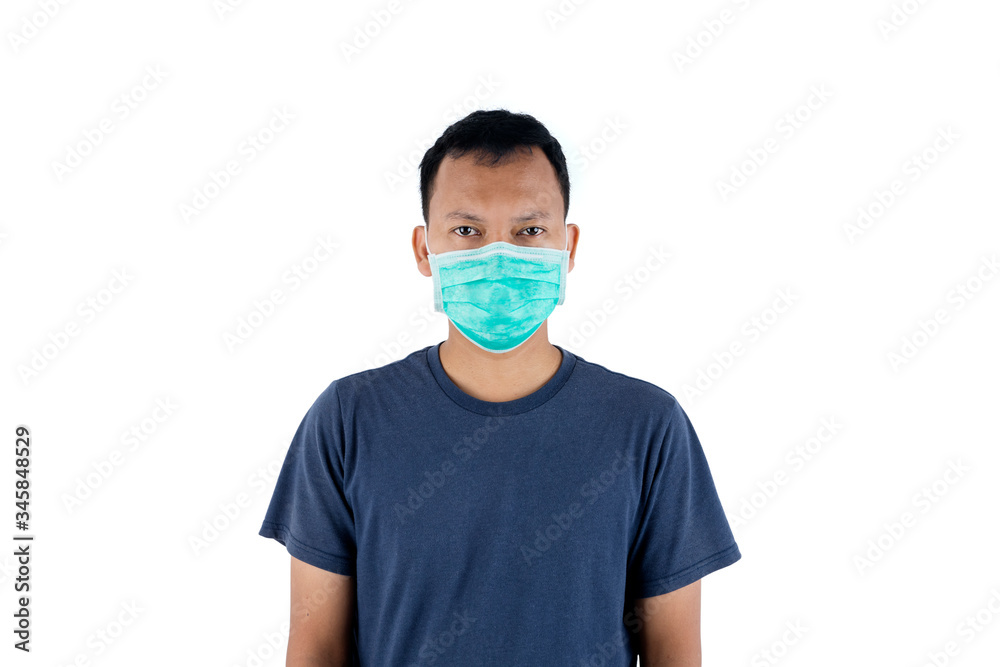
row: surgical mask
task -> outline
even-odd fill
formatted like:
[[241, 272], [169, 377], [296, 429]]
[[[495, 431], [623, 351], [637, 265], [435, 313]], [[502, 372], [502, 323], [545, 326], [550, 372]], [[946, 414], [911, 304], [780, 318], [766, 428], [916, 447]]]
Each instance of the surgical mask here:
[[519, 246], [504, 242], [495, 242], [476, 249], [451, 251], [438, 254], [431, 253], [424, 235], [433, 279], [434, 311], [446, 314], [458, 330], [475, 345], [490, 352], [501, 353], [515, 349], [531, 337], [557, 306], [564, 302], [569, 259], [567, 231], [564, 249]]

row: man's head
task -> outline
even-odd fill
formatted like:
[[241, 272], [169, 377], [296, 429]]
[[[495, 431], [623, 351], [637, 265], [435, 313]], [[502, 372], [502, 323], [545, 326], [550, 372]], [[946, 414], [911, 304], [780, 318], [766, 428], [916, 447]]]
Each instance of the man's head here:
[[476, 248], [499, 240], [518, 245], [569, 249], [574, 254], [578, 229], [565, 223], [570, 188], [565, 157], [558, 141], [533, 116], [498, 110], [477, 110], [450, 126], [426, 153], [420, 165], [420, 184], [425, 228], [414, 229], [414, 249], [423, 274], [431, 275], [425, 259], [427, 245], [433, 253]]
[[419, 166], [423, 219], [430, 225], [430, 207], [436, 184], [436, 180], [441, 164], [449, 158], [456, 159], [470, 154], [478, 164], [490, 167], [502, 165], [521, 156], [525, 152], [540, 149], [552, 167], [562, 200], [561, 216], [564, 221], [568, 211], [570, 187], [566, 160], [559, 143], [539, 121], [527, 114], [518, 114], [502, 109], [490, 110], [478, 110], [449, 126], [437, 141], [425, 154]]
[[[424, 224], [413, 228], [412, 243], [419, 270], [426, 277], [434, 275], [428, 253], [449, 257], [459, 263], [438, 264], [435, 300], [449, 316], [449, 340], [465, 341], [456, 344], [499, 354], [547, 346], [546, 317], [563, 297], [565, 274], [573, 268], [579, 228], [565, 222], [569, 198], [569, 184], [565, 158], [558, 142], [534, 117], [502, 110], [476, 111], [449, 127], [427, 152], [420, 165]], [[498, 242], [526, 248], [486, 254], [447, 255], [453, 251], [476, 250]], [[552, 270], [559, 270], [559, 279], [553, 283]]]

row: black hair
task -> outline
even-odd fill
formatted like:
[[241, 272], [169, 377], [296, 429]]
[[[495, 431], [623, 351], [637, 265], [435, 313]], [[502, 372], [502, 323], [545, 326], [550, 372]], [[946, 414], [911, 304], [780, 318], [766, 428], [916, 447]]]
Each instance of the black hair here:
[[536, 146], [542, 150], [553, 167], [560, 187], [564, 204], [564, 217], [568, 213], [570, 186], [566, 160], [560, 144], [549, 132], [546, 127], [531, 115], [511, 112], [505, 109], [476, 110], [449, 126], [424, 155], [419, 166], [423, 218], [429, 225], [429, 206], [434, 180], [444, 157], [458, 158], [471, 152], [477, 157], [476, 163], [493, 167], [503, 164], [514, 158], [519, 150]]

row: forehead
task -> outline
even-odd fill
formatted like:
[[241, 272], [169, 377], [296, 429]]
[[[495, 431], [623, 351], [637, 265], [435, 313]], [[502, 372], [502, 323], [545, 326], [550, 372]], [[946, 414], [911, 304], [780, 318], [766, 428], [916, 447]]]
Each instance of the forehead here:
[[519, 148], [516, 154], [511, 155], [501, 164], [494, 166], [478, 162], [476, 153], [468, 153], [458, 158], [448, 156], [442, 161], [436, 176], [430, 204], [431, 211], [440, 214], [447, 213], [439, 209], [456, 205], [490, 207], [515, 206], [527, 206], [552, 211], [555, 216], [562, 212], [562, 199], [557, 177], [554, 169], [542, 150], [535, 145], [529, 153], [527, 148]]

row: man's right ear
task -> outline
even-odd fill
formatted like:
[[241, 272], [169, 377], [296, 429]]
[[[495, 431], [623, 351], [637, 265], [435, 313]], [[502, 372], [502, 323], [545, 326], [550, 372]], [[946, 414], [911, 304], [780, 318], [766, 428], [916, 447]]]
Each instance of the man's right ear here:
[[412, 234], [411, 242], [418, 269], [423, 276], [432, 277], [432, 273], [427, 255], [428, 253], [426, 235], [426, 227], [419, 225], [414, 227]]

